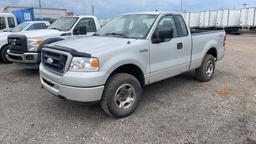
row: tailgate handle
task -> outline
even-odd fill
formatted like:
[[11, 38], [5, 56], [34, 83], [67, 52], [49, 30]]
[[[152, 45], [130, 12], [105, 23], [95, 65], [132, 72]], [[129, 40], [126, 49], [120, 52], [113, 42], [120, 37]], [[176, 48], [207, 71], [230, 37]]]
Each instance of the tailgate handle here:
[[177, 49], [182, 49], [183, 47], [183, 43], [178, 43], [177, 45]]

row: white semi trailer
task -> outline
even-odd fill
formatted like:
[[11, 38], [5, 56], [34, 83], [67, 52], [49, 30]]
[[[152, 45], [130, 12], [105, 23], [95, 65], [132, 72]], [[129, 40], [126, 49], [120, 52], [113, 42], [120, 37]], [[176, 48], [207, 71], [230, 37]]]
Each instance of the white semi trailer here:
[[226, 9], [209, 11], [195, 12], [188, 12], [183, 14], [183, 16], [187, 24], [192, 28], [200, 29], [204, 30], [219, 29], [223, 29], [228, 33], [233, 33], [238, 34], [243, 31], [240, 30], [243, 29], [250, 29], [248, 30], [256, 29], [256, 8], [246, 8], [242, 9]]
[[255, 19], [256, 13], [256, 8], [243, 8], [242, 10], [241, 8], [240, 21], [240, 26], [244, 29], [250, 29], [248, 30], [256, 28], [256, 17]]
[[235, 9], [226, 9], [224, 10], [218, 10], [217, 13], [216, 23], [216, 27], [223, 29], [225, 29], [226, 32], [231, 33], [240, 33], [240, 12], [242, 11]]
[[217, 16], [217, 11], [210, 11], [210, 15], [209, 26], [210, 28], [214, 28], [215, 30], [216, 26]]
[[199, 28], [200, 26], [200, 14], [202, 13], [198, 12], [185, 12], [187, 13], [183, 13], [182, 15], [184, 19], [188, 26], [189, 24], [190, 28]]
[[205, 14], [206, 16], [205, 11], [201, 11], [203, 12], [200, 12], [200, 28], [204, 28], [205, 26], [205, 16], [206, 18]]
[[190, 12], [186, 12], [182, 14], [182, 15], [184, 19], [188, 26], [189, 24], [190, 26]]
[[202, 13], [198, 12], [194, 12], [196, 13], [190, 13], [189, 27], [190, 26], [192, 28], [199, 28], [200, 26], [200, 14]]
[[216, 23], [217, 15], [217, 11], [203, 11], [205, 12], [201, 12], [200, 15], [200, 27], [204, 29], [216, 29]]

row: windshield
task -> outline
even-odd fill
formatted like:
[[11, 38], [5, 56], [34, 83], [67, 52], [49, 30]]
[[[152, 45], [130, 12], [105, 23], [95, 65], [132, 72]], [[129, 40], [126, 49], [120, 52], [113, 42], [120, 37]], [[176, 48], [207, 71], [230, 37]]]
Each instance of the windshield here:
[[136, 14], [131, 15], [125, 15], [117, 17], [112, 20], [101, 28], [95, 35], [96, 36], [105, 36], [120, 37], [127, 38], [144, 39], [146, 38], [154, 22], [157, 17], [157, 15], [138, 14]]
[[20, 24], [11, 30], [11, 32], [21, 32], [23, 30], [25, 30], [23, 29], [29, 25], [29, 23], [22, 23]]
[[50, 25], [48, 29], [55, 29], [61, 31], [69, 31], [77, 21], [78, 19], [78, 17], [65, 17], [61, 18], [57, 20], [52, 24]]

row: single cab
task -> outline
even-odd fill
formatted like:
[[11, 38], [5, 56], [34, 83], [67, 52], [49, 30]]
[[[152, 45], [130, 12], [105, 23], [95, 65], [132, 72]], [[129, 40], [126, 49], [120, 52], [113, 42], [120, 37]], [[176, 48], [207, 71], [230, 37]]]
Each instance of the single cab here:
[[206, 32], [194, 31], [192, 33], [182, 17], [179, 13], [167, 12], [146, 12], [142, 13], [133, 13], [121, 15], [113, 19], [91, 37], [87, 38], [80, 38], [53, 43], [43, 47], [42, 52], [42, 62], [40, 65], [40, 77], [42, 86], [51, 93], [57, 96], [70, 100], [84, 102], [92, 102], [99, 101], [104, 111], [110, 115], [119, 118], [128, 116], [135, 110], [138, 105], [142, 95], [143, 87], [145, 86], [180, 74], [195, 69], [196, 77], [199, 81], [205, 82], [211, 80], [214, 75], [216, 61], [220, 60], [224, 57], [225, 35], [225, 31], [210, 31]]
[[96, 17], [92, 16], [68, 16], [60, 18], [48, 27], [48, 29], [42, 30], [29, 31], [21, 33], [13, 34], [8, 36], [8, 44], [10, 48], [7, 52], [9, 60], [18, 64], [25, 68], [34, 68], [38, 69], [39, 64], [41, 61], [41, 49], [43, 45], [48, 44], [66, 39], [81, 37], [85, 37], [93, 35], [100, 27], [99, 21]]

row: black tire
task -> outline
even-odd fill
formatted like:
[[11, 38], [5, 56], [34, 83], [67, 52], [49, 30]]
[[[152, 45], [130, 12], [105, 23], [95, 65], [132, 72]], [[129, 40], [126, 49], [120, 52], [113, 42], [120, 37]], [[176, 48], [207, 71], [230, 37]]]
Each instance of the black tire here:
[[[106, 84], [101, 102], [101, 106], [103, 110], [111, 116], [117, 118], [121, 118], [126, 117], [134, 112], [138, 105], [139, 105], [140, 99], [142, 95], [142, 87], [138, 79], [133, 76], [129, 74], [122, 73], [118, 73], [110, 77]], [[121, 104], [121, 102], [118, 104], [116, 93], [120, 93], [120, 95], [124, 95], [127, 94], [127, 91], [123, 92], [124, 93], [118, 92], [123, 90], [119, 89], [123, 86], [125, 87], [125, 85], [131, 86], [133, 87], [132, 90], [134, 90], [132, 96], [133, 94], [134, 99], [131, 103], [128, 108], [121, 108], [117, 105]]]
[[1, 50], [1, 59], [3, 63], [12, 63], [12, 61], [8, 60], [7, 55], [7, 51], [9, 48], [9, 46], [4, 46]]
[[[202, 63], [201, 68], [200, 66], [197, 70], [196, 68], [196, 79], [202, 82], [206, 82], [210, 81], [213, 77], [215, 73], [215, 60], [214, 56], [213, 56], [209, 54], [207, 54], [204, 59]], [[207, 69], [211, 67], [208, 65], [211, 65], [212, 63], [212, 73], [211, 73], [208, 71], [206, 71], [210, 69]], [[208, 72], [208, 76], [207, 74]]]

